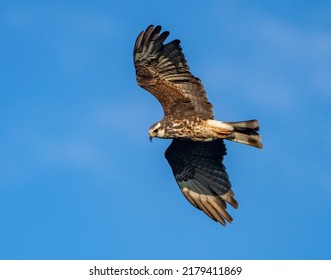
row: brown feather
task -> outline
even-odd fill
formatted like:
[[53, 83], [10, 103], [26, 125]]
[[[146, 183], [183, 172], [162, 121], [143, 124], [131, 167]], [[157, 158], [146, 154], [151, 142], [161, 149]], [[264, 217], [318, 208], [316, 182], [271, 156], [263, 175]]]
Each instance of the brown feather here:
[[220, 196], [223, 200], [227, 202], [233, 207], [236, 209], [238, 208], [238, 202], [235, 200], [233, 191], [230, 189], [228, 192], [223, 195], [220, 195]]
[[225, 209], [226, 209], [226, 203], [218, 196], [208, 196], [208, 200], [214, 207], [228, 222], [232, 222], [233, 219], [232, 218], [227, 212]]
[[196, 203], [195, 202], [191, 196], [190, 194], [190, 190], [189, 190], [186, 188], [181, 188], [181, 190], [186, 199], [195, 207], [197, 207]]
[[224, 217], [228, 222], [232, 223], [232, 218], [225, 210], [226, 206], [225, 202], [220, 198], [221, 197], [202, 194], [197, 193], [193, 191], [191, 191], [185, 187], [181, 188], [181, 190], [186, 198], [192, 205], [201, 210], [206, 214], [212, 219], [220, 223], [225, 226], [226, 224]]
[[166, 44], [163, 43], [170, 33], [166, 31], [160, 34], [161, 27], [150, 25], [146, 30], [139, 34], [134, 47], [134, 62], [136, 70], [136, 75], [137, 83], [156, 97], [161, 104], [166, 116], [170, 116], [174, 115], [179, 116], [183, 113], [182, 106], [178, 106], [179, 103], [194, 109], [186, 110], [186, 115], [197, 116], [206, 119], [213, 119], [212, 105], [208, 102], [204, 88], [200, 80], [191, 74], [181, 47], [179, 40], [174, 40]]
[[[194, 194], [191, 190], [190, 193], [191, 198], [194, 200], [194, 201], [197, 206], [197, 208], [201, 210], [211, 218], [211, 219], [216, 220], [213, 216], [201, 201], [200, 202], [199, 195], [195, 193]], [[194, 195], [191, 194], [193, 193]]]

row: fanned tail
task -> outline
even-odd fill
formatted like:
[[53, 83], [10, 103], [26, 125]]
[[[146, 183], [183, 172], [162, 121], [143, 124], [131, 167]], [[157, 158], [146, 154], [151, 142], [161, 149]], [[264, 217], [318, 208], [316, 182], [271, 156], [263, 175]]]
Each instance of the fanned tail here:
[[209, 120], [208, 123], [212, 127], [213, 131], [218, 133], [219, 138], [227, 139], [232, 141], [252, 146], [258, 148], [262, 149], [263, 145], [261, 142], [261, 138], [258, 132], [259, 130], [259, 125], [258, 121], [254, 119], [254, 120], [243, 121], [237, 122], [224, 122], [213, 120]]
[[228, 139], [232, 141], [241, 143], [245, 144], [259, 148], [263, 148], [263, 144], [261, 142], [261, 138], [258, 132], [259, 130], [259, 124], [257, 120], [248, 120], [250, 121], [232, 122], [227, 122], [225, 123], [231, 125], [234, 129], [234, 131], [229, 135]]

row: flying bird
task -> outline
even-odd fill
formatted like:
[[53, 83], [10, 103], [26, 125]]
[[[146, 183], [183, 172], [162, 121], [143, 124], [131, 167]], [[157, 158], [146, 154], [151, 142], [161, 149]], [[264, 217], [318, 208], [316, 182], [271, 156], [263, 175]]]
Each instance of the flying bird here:
[[225, 139], [259, 148], [263, 148], [258, 130], [259, 125], [257, 120], [234, 122], [222, 122], [214, 119], [213, 107], [206, 97], [206, 93], [200, 79], [191, 74], [178, 39], [164, 44], [169, 34], [168, 30], [161, 33], [161, 26], [150, 25], [146, 30], [141, 32], [135, 42], [133, 55], [137, 81], [138, 85], [154, 95], [163, 107], [164, 117], [158, 122], [152, 125], [149, 130], [150, 140], [154, 137], [168, 139], [174, 139], [166, 151], [165, 156], [172, 169], [173, 174], [182, 193], [191, 204], [202, 211], [212, 219], [223, 225], [227, 222], [231, 223], [233, 219], [226, 209], [228, 204], [237, 209], [239, 204], [235, 199], [226, 169], [222, 162], [226, 152], [226, 148], [223, 139]]

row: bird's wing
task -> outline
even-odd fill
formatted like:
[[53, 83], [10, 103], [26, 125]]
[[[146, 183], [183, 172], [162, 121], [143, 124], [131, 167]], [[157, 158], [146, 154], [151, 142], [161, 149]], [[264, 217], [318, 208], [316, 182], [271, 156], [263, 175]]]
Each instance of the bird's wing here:
[[232, 222], [232, 217], [226, 212], [227, 203], [237, 209], [238, 204], [231, 189], [231, 185], [225, 167], [222, 163], [223, 158], [226, 153], [226, 148], [222, 139], [206, 142], [198, 142], [187, 140], [174, 139], [166, 151], [165, 156], [171, 167], [176, 180], [183, 194], [191, 204], [204, 212], [212, 219], [224, 225], [228, 222]]
[[164, 42], [170, 33], [167, 31], [161, 33], [161, 26], [156, 26], [150, 25], [146, 30], [141, 32], [137, 38], [134, 47], [134, 61], [137, 83], [156, 97], [162, 105], [165, 115], [185, 116], [189, 116], [193, 115], [208, 119], [213, 119], [213, 106], [208, 102], [204, 88], [200, 80], [191, 74], [178, 39], [165, 44]]

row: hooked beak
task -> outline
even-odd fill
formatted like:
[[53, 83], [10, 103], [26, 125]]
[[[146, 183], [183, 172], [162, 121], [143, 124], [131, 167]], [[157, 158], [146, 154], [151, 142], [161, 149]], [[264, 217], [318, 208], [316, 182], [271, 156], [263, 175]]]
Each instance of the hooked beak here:
[[149, 138], [150, 142], [152, 142], [153, 136], [150, 135]]

